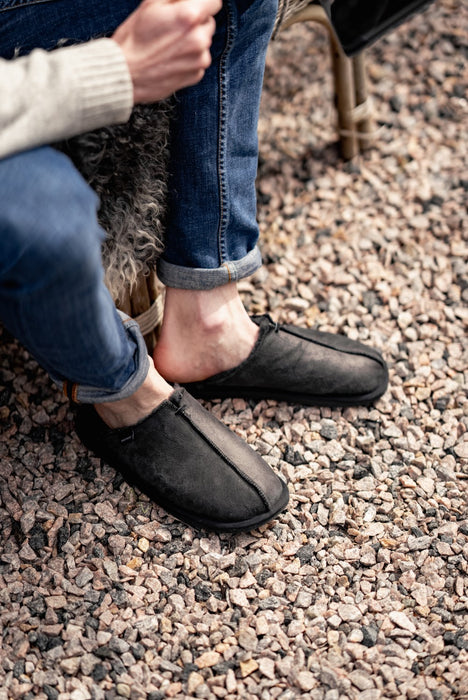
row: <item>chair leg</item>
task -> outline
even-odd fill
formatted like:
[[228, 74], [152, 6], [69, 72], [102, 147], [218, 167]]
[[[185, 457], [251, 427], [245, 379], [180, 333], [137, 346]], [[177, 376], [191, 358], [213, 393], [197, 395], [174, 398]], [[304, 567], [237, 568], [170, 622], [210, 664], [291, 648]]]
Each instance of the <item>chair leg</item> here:
[[[356, 100], [356, 104], [363, 116], [357, 120], [356, 119], [360, 150], [364, 151], [371, 147], [372, 143], [372, 139], [371, 134], [375, 133], [375, 122], [373, 118], [369, 107], [368, 96], [367, 81], [364, 52], [362, 52], [353, 58], [352, 62]], [[359, 138], [360, 134], [363, 137]]]
[[118, 308], [129, 316], [135, 319], [139, 324], [147, 345], [148, 351], [151, 354], [157, 342], [158, 330], [162, 322], [163, 308], [163, 297], [160, 289], [158, 288], [156, 275], [153, 271], [149, 276], [141, 276], [132, 290], [128, 290], [123, 300], [119, 301]]
[[355, 98], [354, 79], [351, 61], [343, 52], [333, 39], [331, 41], [331, 50], [336, 96], [336, 104], [338, 115], [338, 129], [342, 154], [345, 159], [350, 160], [354, 158], [359, 153], [359, 146], [356, 133], [356, 125], [353, 118], [353, 111], [356, 105]]
[[356, 127], [353, 117], [353, 111], [356, 105], [356, 100], [352, 62], [344, 53], [337, 40], [330, 25], [328, 18], [322, 7], [314, 4], [310, 4], [286, 18], [282, 25], [282, 30], [297, 22], [311, 21], [321, 24], [327, 30], [329, 37], [335, 87], [336, 105], [338, 116], [338, 133], [340, 141], [342, 154], [345, 159], [352, 159], [358, 154], [359, 146], [356, 134]]
[[155, 346], [157, 338], [157, 327], [161, 321], [160, 306], [162, 302], [155, 283], [155, 273], [145, 277], [140, 277], [130, 296], [131, 310], [131, 316], [139, 322], [143, 334], [150, 354]]

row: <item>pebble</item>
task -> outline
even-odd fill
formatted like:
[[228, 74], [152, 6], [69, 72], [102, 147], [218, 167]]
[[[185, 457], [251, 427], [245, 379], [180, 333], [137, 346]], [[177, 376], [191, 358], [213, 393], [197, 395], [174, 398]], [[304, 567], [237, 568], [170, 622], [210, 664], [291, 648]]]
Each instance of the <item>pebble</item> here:
[[412, 633], [416, 633], [416, 628], [414, 624], [407, 616], [404, 612], [398, 611], [393, 611], [389, 613], [389, 617], [392, 622], [399, 627]]
[[112, 560], [105, 560], [103, 563], [103, 567], [106, 573], [112, 581], [118, 581], [119, 577], [117, 564]]
[[80, 657], [71, 657], [73, 658], [62, 659], [60, 662], [60, 668], [68, 675], [72, 676], [76, 674], [80, 666], [81, 661]]
[[354, 605], [350, 604], [345, 604], [343, 605], [339, 605], [338, 610], [339, 617], [344, 621], [356, 621], [362, 618], [362, 614], [358, 607]]
[[37, 557], [36, 553], [35, 552], [28, 543], [25, 543], [21, 548], [19, 551], [19, 556], [23, 561], [30, 562], [34, 561]]
[[219, 663], [221, 657], [219, 653], [214, 651], [207, 651], [200, 655], [195, 661], [196, 666], [200, 669], [208, 668], [213, 666]]
[[188, 678], [187, 683], [187, 691], [189, 695], [193, 695], [198, 687], [204, 682], [204, 677], [200, 674], [196, 672], [191, 672]]
[[330, 440], [324, 447], [324, 452], [329, 459], [334, 462], [339, 462], [345, 456], [345, 451], [342, 445], [338, 441], [334, 440]]
[[248, 628], [243, 630], [239, 633], [238, 640], [240, 646], [244, 649], [250, 651], [254, 651], [257, 647], [257, 636], [253, 629]]
[[229, 592], [229, 596], [231, 604], [236, 605], [242, 607], [248, 607], [249, 603], [246, 595], [244, 590], [234, 589]]
[[306, 692], [312, 690], [317, 684], [316, 678], [314, 674], [308, 671], [302, 671], [297, 674], [296, 678], [296, 682], [299, 688]]
[[329, 520], [330, 524], [339, 525], [343, 525], [346, 521], [346, 509], [343, 498], [339, 498], [332, 506], [330, 510]]
[[267, 658], [260, 658], [258, 661], [258, 665], [260, 673], [271, 680], [275, 680], [275, 663], [273, 659]]
[[353, 671], [349, 674], [349, 678], [354, 686], [356, 686], [359, 690], [363, 691], [374, 688], [374, 682], [370, 676], [360, 671]]
[[240, 662], [240, 670], [242, 678], [245, 678], [255, 672], [259, 667], [259, 665], [257, 661], [253, 659], [248, 659], [250, 660]]
[[93, 580], [94, 576], [93, 572], [87, 567], [84, 567], [79, 573], [75, 580], [76, 585], [81, 588], [85, 586], [88, 583]]
[[464, 460], [468, 460], [468, 441], [464, 442], [454, 446], [454, 451], [458, 457], [464, 459]]
[[329, 440], [336, 440], [338, 437], [338, 429], [335, 421], [329, 419], [325, 419], [321, 422], [320, 431], [320, 435], [325, 438]]
[[430, 536], [423, 536], [417, 537], [410, 535], [407, 541], [408, 550], [413, 551], [426, 550], [430, 546], [432, 539]]
[[362, 644], [367, 647], [373, 647], [377, 643], [378, 635], [378, 629], [371, 625], [366, 625], [361, 628], [362, 638]]
[[237, 689], [237, 680], [233, 670], [232, 669], [228, 669], [226, 676], [225, 686], [228, 693], [234, 693]]

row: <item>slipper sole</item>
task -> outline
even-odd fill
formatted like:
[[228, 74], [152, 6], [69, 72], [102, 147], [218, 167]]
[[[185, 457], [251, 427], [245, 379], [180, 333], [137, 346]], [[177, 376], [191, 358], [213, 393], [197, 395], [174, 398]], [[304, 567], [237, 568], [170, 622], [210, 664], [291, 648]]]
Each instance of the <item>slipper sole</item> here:
[[372, 392], [359, 395], [335, 395], [331, 396], [307, 394], [272, 389], [268, 390], [254, 387], [217, 386], [205, 386], [185, 384], [186, 389], [194, 398], [208, 400], [232, 398], [242, 398], [248, 400], [254, 400], [258, 402], [262, 400], [273, 400], [310, 406], [338, 408], [360, 405], [365, 406], [372, 404], [385, 392], [388, 382], [384, 381]]

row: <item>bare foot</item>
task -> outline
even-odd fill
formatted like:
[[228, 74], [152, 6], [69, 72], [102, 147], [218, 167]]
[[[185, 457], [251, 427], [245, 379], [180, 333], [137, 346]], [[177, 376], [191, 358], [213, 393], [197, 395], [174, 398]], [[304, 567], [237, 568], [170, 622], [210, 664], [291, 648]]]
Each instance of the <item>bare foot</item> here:
[[163, 323], [159, 339], [154, 354], [155, 365], [160, 374], [168, 381], [182, 383], [203, 380], [219, 372], [233, 368], [242, 362], [250, 353], [258, 336], [258, 327], [251, 320], [242, 303], [235, 282], [212, 290], [201, 291], [167, 288]]
[[103, 421], [112, 429], [130, 426], [147, 417], [161, 403], [173, 392], [173, 387], [165, 381], [155, 369], [153, 362], [150, 357], [150, 367], [146, 379], [136, 392], [128, 398], [113, 402], [103, 403], [94, 405], [97, 412]]

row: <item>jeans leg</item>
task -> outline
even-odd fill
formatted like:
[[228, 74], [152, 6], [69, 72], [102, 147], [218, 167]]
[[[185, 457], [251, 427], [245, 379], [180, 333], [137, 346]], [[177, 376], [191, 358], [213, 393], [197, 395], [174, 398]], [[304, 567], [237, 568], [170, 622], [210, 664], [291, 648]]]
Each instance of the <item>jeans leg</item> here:
[[277, 0], [226, 0], [217, 18], [217, 27], [212, 48], [212, 64], [199, 84], [178, 92], [172, 139], [170, 194], [166, 249], [158, 267], [159, 278], [168, 286], [191, 289], [209, 289], [249, 275], [262, 264], [257, 245], [258, 235], [255, 184], [258, 160], [257, 122], [263, 80], [265, 56], [277, 10]]
[[135, 322], [122, 323], [104, 283], [100, 247], [104, 234], [96, 219], [97, 198], [67, 158], [51, 148], [45, 147], [0, 160], [0, 318], [9, 331], [18, 338], [59, 385], [64, 384], [74, 399], [91, 403], [117, 400], [132, 394], [145, 379], [149, 366], [146, 348]]

